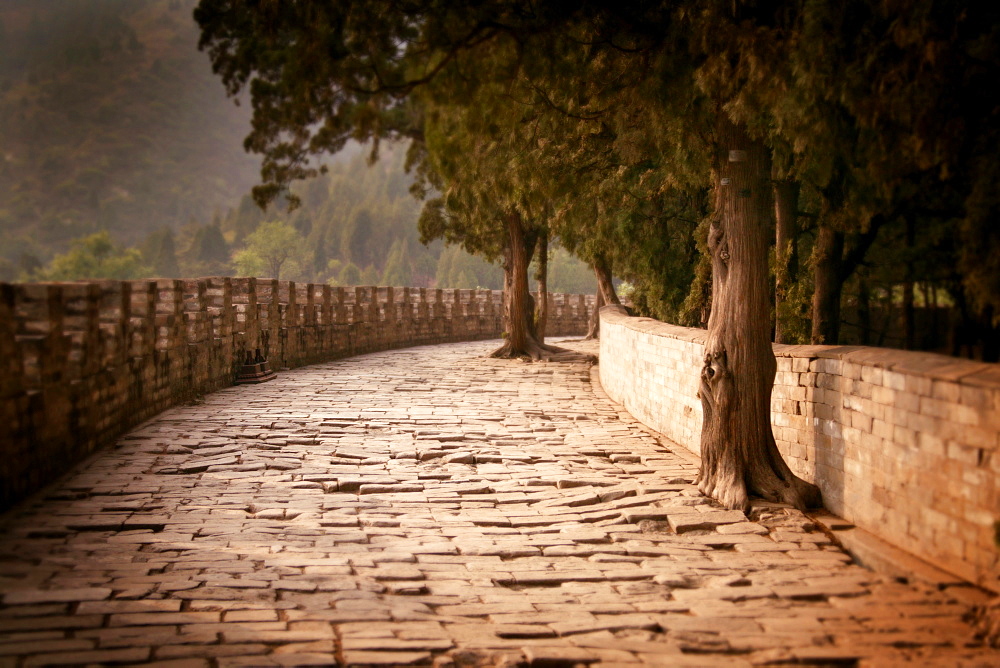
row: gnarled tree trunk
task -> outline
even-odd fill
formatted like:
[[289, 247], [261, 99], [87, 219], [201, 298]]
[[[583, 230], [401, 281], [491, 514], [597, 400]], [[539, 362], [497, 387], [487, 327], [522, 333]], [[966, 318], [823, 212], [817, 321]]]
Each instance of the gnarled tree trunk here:
[[538, 338], [534, 328], [534, 302], [529, 289], [528, 269], [536, 240], [528, 233], [518, 212], [512, 211], [506, 214], [504, 220], [507, 236], [504, 265], [505, 276], [504, 305], [507, 323], [507, 338], [504, 345], [491, 353], [490, 357], [503, 358], [527, 357], [535, 360], [553, 361], [593, 357], [542, 343]]
[[611, 267], [609, 261], [602, 255], [598, 255], [595, 259], [594, 268], [599, 290], [602, 295], [606, 305], [621, 305], [621, 302], [617, 295], [613, 282], [613, 277]]
[[819, 504], [819, 489], [793, 475], [776, 448], [770, 421], [770, 398], [777, 365], [770, 342], [768, 248], [773, 228], [769, 152], [762, 143], [751, 140], [743, 127], [734, 124], [720, 112], [717, 127], [717, 148], [714, 169], [716, 201], [715, 216], [708, 234], [713, 273], [713, 296], [699, 393], [703, 409], [699, 490], [730, 508], [748, 510], [750, 494], [802, 508]]
[[596, 305], [589, 324], [588, 333], [585, 340], [600, 339], [600, 327], [599, 312], [602, 306], [612, 304], [621, 305], [613, 283], [613, 277], [609, 263], [603, 255], [597, 255], [594, 261], [593, 267], [597, 282]]

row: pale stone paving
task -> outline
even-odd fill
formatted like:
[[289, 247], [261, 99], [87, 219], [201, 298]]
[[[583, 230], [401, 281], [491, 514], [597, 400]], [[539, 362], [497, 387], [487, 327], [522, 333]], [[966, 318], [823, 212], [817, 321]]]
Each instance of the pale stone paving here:
[[804, 514], [760, 502], [750, 517], [721, 509], [691, 485], [697, 467], [607, 401], [585, 363], [532, 364], [483, 358], [494, 344], [472, 342], [379, 353], [282, 373], [272, 383], [221, 390], [197, 405], [174, 408], [142, 426], [40, 500], [11, 512], [0, 532], [0, 666], [143, 664], [178, 666], [295, 665], [592, 665], [737, 666], [770, 664], [1000, 666], [1000, 654], [981, 645], [967, 620], [972, 598], [886, 579], [852, 563]]

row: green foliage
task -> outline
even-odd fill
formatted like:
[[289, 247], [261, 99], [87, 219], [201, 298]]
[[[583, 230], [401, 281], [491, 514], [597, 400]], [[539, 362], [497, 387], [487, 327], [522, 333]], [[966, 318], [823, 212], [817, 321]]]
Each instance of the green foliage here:
[[395, 242], [390, 250], [381, 281], [381, 285], [398, 286], [410, 286], [412, 279], [411, 262], [409, 258], [406, 242], [400, 239]]
[[150, 234], [142, 248], [144, 262], [152, 271], [156, 277], [169, 278], [180, 278], [182, 275], [176, 251], [176, 240], [175, 235], [171, 229], [166, 226]]
[[353, 286], [362, 285], [362, 276], [361, 271], [357, 266], [348, 261], [340, 270], [336, 280], [336, 285], [347, 286]]
[[[851, 287], [859, 268], [879, 262], [871, 277], [885, 295], [925, 271], [968, 316], [1000, 323], [1000, 235], [996, 234], [1000, 90], [1000, 5], [920, 0], [897, 3], [835, 0], [723, 3], [707, 0], [672, 3], [557, 3], [416, 1], [403, 7], [388, 0], [282, 6], [226, 0], [201, 0], [197, 14], [205, 46], [231, 93], [250, 88], [256, 119], [246, 146], [265, 155], [263, 199], [278, 196], [294, 178], [314, 172], [313, 154], [342, 148], [349, 139], [413, 137], [411, 154], [419, 179], [414, 189], [428, 198], [419, 221], [422, 239], [442, 239], [496, 260], [503, 254], [503, 217], [516, 214], [533, 234], [546, 234], [586, 262], [607, 265], [635, 285], [634, 301], [641, 311], [680, 322], [705, 322], [710, 283], [702, 233], [711, 214], [711, 164], [726, 155], [713, 134], [721, 114], [767, 145], [775, 160], [773, 177], [802, 185], [801, 217], [796, 242], [804, 267], [776, 315], [795, 332], [806, 329], [803, 308], [821, 281], [812, 270], [867, 298], [863, 281]], [[369, 262], [355, 234], [341, 231], [324, 241]], [[836, 240], [830, 263], [804, 260], [820, 252], [819, 235]], [[903, 238], [907, 252], [892, 253]]]
[[180, 245], [184, 250], [179, 257], [179, 265], [182, 276], [209, 276], [228, 275], [232, 271], [230, 246], [226, 242], [221, 230], [218, 220], [206, 225], [202, 225], [194, 221], [182, 230]]
[[368, 265], [374, 260], [374, 250], [371, 246], [373, 224], [371, 215], [367, 208], [360, 207], [355, 209], [341, 233], [341, 241], [340, 248], [341, 256], [358, 265]]
[[361, 285], [375, 286], [379, 283], [380, 276], [378, 272], [373, 266], [370, 265], [361, 272]]
[[55, 256], [51, 262], [42, 269], [29, 277], [30, 280], [51, 281], [68, 281], [88, 279], [108, 279], [127, 280], [138, 279], [149, 275], [149, 270], [143, 263], [142, 253], [136, 248], [124, 248], [114, 243], [110, 235], [106, 230], [73, 241], [71, 249], [67, 253]]
[[552, 253], [548, 267], [548, 288], [550, 292], [570, 294], [595, 294], [597, 287], [596, 279], [592, 268], [573, 256], [563, 249], [557, 248]]
[[498, 266], [467, 253], [457, 246], [450, 246], [443, 251], [437, 266], [436, 281], [436, 287], [443, 288], [472, 289], [478, 288], [493, 289], [501, 289], [503, 280], [502, 272]]
[[234, 254], [233, 259], [238, 275], [266, 277], [280, 279], [283, 275], [286, 279], [299, 280], [302, 274], [301, 259], [308, 257], [306, 240], [295, 228], [283, 221], [268, 221], [260, 224], [257, 229], [246, 238], [244, 248]]

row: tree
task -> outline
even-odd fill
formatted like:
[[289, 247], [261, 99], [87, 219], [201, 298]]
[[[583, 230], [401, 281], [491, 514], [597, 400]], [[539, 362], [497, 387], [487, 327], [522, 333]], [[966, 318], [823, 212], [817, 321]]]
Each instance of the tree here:
[[134, 280], [148, 276], [150, 271], [143, 263], [142, 254], [138, 249], [122, 247], [115, 243], [107, 231], [102, 231], [73, 241], [71, 249], [66, 253], [55, 256], [49, 264], [32, 276], [32, 280], [63, 281], [94, 279]]
[[411, 285], [411, 279], [412, 275], [408, 251], [405, 241], [401, 239], [397, 239], [390, 250], [382, 278], [383, 285], [400, 286], [407, 286]]
[[[812, 299], [812, 338], [836, 343], [844, 286], [872, 251], [903, 234], [915, 254], [922, 233], [949, 222], [958, 232], [951, 258], [958, 301], [996, 325], [1000, 309], [999, 236], [989, 223], [1000, 210], [995, 184], [1000, 61], [996, 48], [1000, 9], [920, 0], [897, 5], [848, 0], [719, 3], [711, 0], [666, 3], [531, 3], [508, 0], [478, 3], [418, 0], [403, 7], [391, 2], [277, 5], [202, 0], [197, 15], [215, 67], [233, 94], [250, 83], [256, 119], [247, 147], [264, 154], [264, 185], [255, 192], [264, 200], [315, 169], [313, 154], [342, 147], [348, 138], [414, 138], [410, 153], [419, 174], [439, 193], [426, 204], [420, 224], [424, 238], [440, 238], [504, 263], [510, 338], [502, 353], [541, 356], [545, 346], [532, 333], [526, 267], [543, 230], [592, 265], [597, 263], [605, 295], [612, 271], [635, 281], [639, 306], [700, 322], [708, 312], [708, 339], [701, 392], [704, 415], [700, 488], [731, 507], [746, 508], [750, 494], [803, 507], [817, 501], [816, 489], [792, 475], [777, 452], [768, 418], [775, 364], [770, 342], [769, 246], [776, 237], [775, 216], [781, 217], [783, 242], [775, 257], [784, 270], [794, 248], [811, 252], [812, 276], [779, 276], [779, 300]], [[890, 272], [909, 298], [917, 269], [911, 253]], [[793, 206], [794, 186], [773, 188], [773, 182], [799, 184], [799, 206]], [[814, 216], [808, 231], [795, 227], [807, 211]]]
[[175, 242], [175, 236], [173, 230], [168, 227], [164, 227], [149, 235], [142, 251], [143, 257], [146, 264], [151, 267], [153, 274], [158, 277], [176, 278], [182, 275], [177, 256]]
[[[427, 177], [443, 195], [426, 206], [421, 222], [424, 238], [443, 237], [494, 258], [504, 257], [508, 341], [498, 354], [541, 356], [548, 352], [530, 329], [532, 312], [526, 272], [550, 192], [573, 212], [571, 183], [581, 174], [574, 162], [551, 174], [538, 168], [559, 160], [544, 129], [572, 126], [571, 143], [580, 146], [609, 126], [613, 148], [641, 146], [643, 141], [618, 141], [616, 130], [631, 140], [643, 111], [665, 105], [674, 86], [694, 123], [692, 137], [714, 129], [697, 122], [715, 117], [715, 156], [722, 137], [744, 139], [746, 130], [731, 121], [720, 103], [706, 104], [692, 77], [701, 57], [698, 41], [685, 36], [688, 12], [667, 7], [623, 4], [610, 13], [595, 6], [568, 8], [512, 4], [416, 3], [404, 13], [392, 4], [277, 9], [222, 0], [203, 0], [196, 15], [203, 28], [202, 46], [208, 47], [215, 67], [233, 93], [254, 78], [255, 129], [247, 145], [266, 155], [262, 173], [267, 183], [254, 192], [262, 199], [280, 192], [289, 179], [312, 173], [305, 154], [341, 147], [348, 136], [391, 136], [407, 128], [429, 146]], [[718, 193], [721, 181], [715, 183], [717, 207], [729, 206], [718, 227], [736, 248], [746, 242], [750, 252], [715, 253], [733, 275], [732, 281], [714, 280], [721, 297], [713, 302], [710, 355], [705, 374], [719, 368], [728, 383], [710, 388], [716, 402], [735, 399], [732, 388], [747, 392], [737, 413], [727, 408], [709, 413], [705, 428], [710, 441], [700, 486], [732, 507], [746, 507], [749, 492], [804, 506], [812, 497], [778, 459], [768, 421], [768, 359], [773, 380], [773, 355], [758, 323], [768, 321], [768, 302], [752, 298], [744, 309], [740, 291], [757, 289], [746, 277], [765, 279], [768, 265], [757, 188], [770, 172], [749, 174], [759, 206], [748, 210]], [[423, 123], [414, 123], [413, 91], [419, 89]], [[738, 444], [725, 441], [730, 428], [749, 428]], [[662, 111], [658, 116], [663, 127], [677, 128]], [[598, 115], [592, 108], [604, 102], [610, 107]], [[312, 62], [306, 76], [298, 63]], [[633, 156], [624, 169], [641, 162]], [[627, 180], [614, 180], [626, 191]]]
[[281, 279], [282, 269], [288, 275], [297, 275], [301, 270], [300, 262], [307, 257], [307, 248], [305, 240], [299, 232], [283, 221], [271, 221], [261, 223], [256, 230], [247, 237], [245, 247], [234, 255], [233, 261], [241, 275], [264, 276], [277, 279]]
[[549, 288], [551, 292], [570, 294], [591, 294], [595, 292], [596, 286], [593, 273], [587, 265], [570, 254], [564, 249], [555, 246], [552, 253], [549, 269]]
[[[500, 259], [504, 270], [504, 300], [506, 335], [504, 344], [491, 355], [495, 357], [529, 357], [533, 359], [567, 359], [577, 354], [544, 343], [530, 289], [528, 270], [540, 240], [550, 234], [544, 220], [550, 215], [543, 193], [530, 187], [537, 175], [537, 166], [524, 157], [537, 145], [533, 129], [538, 111], [530, 105], [512, 107], [506, 100], [507, 95], [524, 93], [522, 80], [515, 78], [504, 87], [487, 83], [477, 86], [474, 105], [425, 101], [425, 140], [427, 147], [427, 162], [421, 176], [442, 196], [428, 202], [420, 221], [422, 240], [442, 238], [491, 259]], [[491, 45], [489, 58], [503, 57], [504, 50], [514, 48], [511, 43]]]
[[341, 269], [338, 275], [337, 280], [338, 285], [347, 286], [354, 286], [362, 284], [362, 276], [361, 271], [357, 266], [350, 262], [347, 262]]
[[475, 289], [475, 288], [498, 289], [502, 288], [502, 273], [497, 266], [466, 252], [460, 246], [454, 245], [446, 248], [442, 251], [436, 268], [435, 279], [435, 287], [446, 288]]
[[374, 254], [371, 249], [371, 237], [374, 225], [371, 214], [367, 207], [361, 207], [356, 209], [347, 222], [342, 231], [340, 251], [342, 257], [360, 266], [366, 266], [374, 262]]
[[770, 343], [767, 284], [767, 255], [770, 238], [771, 175], [770, 152], [761, 142], [752, 140], [744, 129], [720, 114], [716, 134], [718, 147], [714, 166], [716, 203], [708, 240], [713, 274], [712, 305], [699, 393], [703, 410], [699, 489], [731, 508], [747, 508], [751, 493], [803, 507], [819, 504], [819, 489], [795, 476], [785, 464], [775, 444], [770, 421], [770, 397], [777, 366]]
[[200, 225], [194, 220], [187, 229], [193, 229], [190, 245], [181, 260], [181, 268], [185, 275], [205, 276], [220, 275], [227, 275], [230, 270], [230, 249], [223, 236], [220, 221], [216, 220], [207, 225]]

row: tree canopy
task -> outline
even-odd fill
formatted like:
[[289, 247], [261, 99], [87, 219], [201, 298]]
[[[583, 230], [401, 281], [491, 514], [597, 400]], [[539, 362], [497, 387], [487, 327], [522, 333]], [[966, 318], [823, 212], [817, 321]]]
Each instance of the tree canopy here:
[[233, 260], [239, 274], [249, 276], [264, 276], [279, 279], [283, 276], [297, 278], [302, 269], [299, 263], [300, 259], [308, 256], [305, 238], [293, 227], [282, 221], [269, 221], [263, 223], [251, 234], [246, 239], [245, 247], [234, 254]]
[[106, 230], [74, 241], [72, 247], [67, 253], [58, 255], [47, 265], [36, 272], [31, 278], [35, 280], [62, 281], [85, 279], [113, 279], [124, 280], [137, 279], [150, 274], [149, 269], [144, 265], [141, 252], [133, 248], [124, 248], [116, 244]]
[[[553, 203], [544, 224], [582, 257], [593, 261], [595, 247], [610, 255], [614, 271], [637, 285], [637, 303], [659, 316], [694, 324], [704, 312], [705, 272], [693, 271], [704, 252], [712, 116], [718, 108], [765, 141], [775, 157], [773, 178], [796, 183], [794, 245], [803, 267], [790, 279], [793, 302], [777, 310], [796, 340], [835, 341], [841, 317], [834, 304], [856, 302], [856, 271], [866, 269], [870, 250], [895, 242], [903, 226], [916, 226], [915, 245], [932, 238], [945, 273], [938, 284], [980, 321], [993, 323], [1000, 310], [1000, 272], [993, 252], [1000, 242], [990, 221], [997, 207], [993, 178], [996, 128], [997, 8], [984, 4], [966, 7], [938, 0], [713, 3], [708, 1], [541, 4], [508, 0], [470, 4], [444, 1], [277, 4], [203, 0], [195, 14], [203, 28], [202, 41], [231, 92], [250, 90], [256, 116], [246, 146], [265, 155], [260, 199], [277, 196], [289, 183], [318, 169], [314, 155], [339, 149], [349, 139], [417, 138], [415, 153], [443, 168], [462, 140], [449, 136], [447, 146], [428, 134], [444, 114], [480, 117], [475, 139], [509, 132], [516, 117], [536, 143], [508, 156], [509, 176], [519, 173], [521, 192]], [[905, 282], [905, 262], [874, 277], [885, 284]], [[933, 231], [944, 226], [956, 231], [948, 240]], [[875, 297], [891, 289], [887, 284], [863, 297]], [[495, 194], [515, 193], [494, 183]]]
[[[881, 301], [881, 317], [900, 309], [908, 347], [916, 335], [916, 291], [933, 282], [961, 312], [964, 324], [980, 327], [979, 346], [984, 359], [1000, 355], [996, 334], [1000, 319], [1000, 235], [991, 223], [1000, 211], [996, 186], [1000, 58], [1000, 7], [983, 3], [967, 7], [943, 0], [777, 0], [541, 3], [501, 0], [474, 3], [428, 0], [284, 4], [235, 0], [202, 0], [195, 14], [202, 27], [202, 41], [231, 95], [249, 89], [255, 118], [245, 146], [263, 155], [261, 203], [286, 194], [290, 183], [320, 170], [316, 156], [342, 147], [351, 140], [410, 138], [417, 193], [427, 198], [420, 224], [423, 238], [441, 238], [504, 263], [509, 336], [505, 352], [539, 356], [545, 345], [533, 335], [526, 269], [539, 239], [554, 238], [593, 265], [604, 286], [611, 271], [634, 282], [637, 307], [672, 320], [709, 327], [701, 389], [704, 417], [701, 488], [731, 507], [744, 507], [750, 493], [803, 506], [815, 501], [815, 490], [792, 475], [776, 452], [766, 413], [775, 364], [769, 345], [773, 332], [786, 342], [838, 343], [849, 325], [867, 343], [880, 328], [873, 303]], [[937, 304], [936, 292], [927, 288], [923, 304]]]

